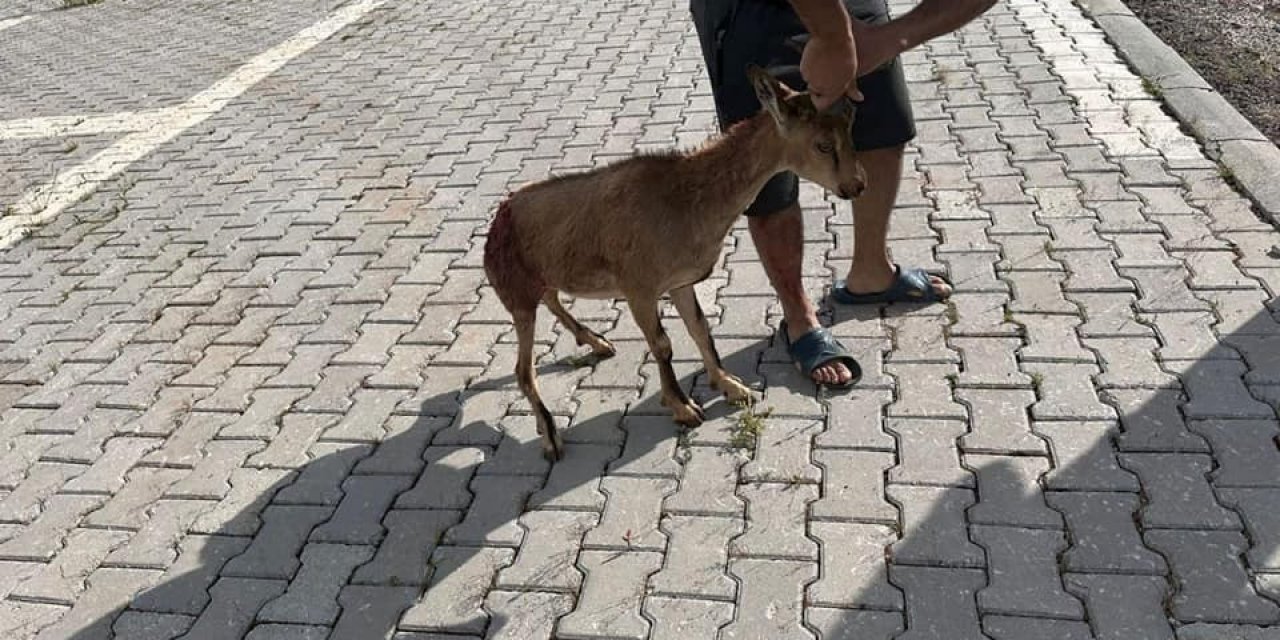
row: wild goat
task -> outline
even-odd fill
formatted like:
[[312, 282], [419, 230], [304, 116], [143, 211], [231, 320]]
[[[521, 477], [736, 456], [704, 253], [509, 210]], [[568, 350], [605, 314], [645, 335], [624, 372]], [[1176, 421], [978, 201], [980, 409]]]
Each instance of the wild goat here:
[[486, 239], [484, 263], [488, 280], [513, 318], [519, 344], [515, 378], [535, 414], [544, 454], [550, 461], [562, 458], [563, 446], [552, 417], [540, 398], [533, 363], [535, 316], [541, 302], [574, 334], [578, 345], [588, 345], [598, 357], [614, 356], [613, 344], [572, 317], [559, 301], [560, 290], [580, 298], [625, 299], [660, 369], [662, 403], [672, 410], [675, 422], [697, 427], [705, 417], [701, 407], [691, 401], [680, 386], [671, 365], [672, 349], [659, 317], [659, 298], [667, 292], [699, 349], [712, 386], [733, 402], [754, 401], [750, 389], [722, 367], [706, 318], [695, 296], [694, 285], [708, 277], [719, 259], [726, 235], [769, 178], [786, 169], [847, 199], [860, 195], [866, 181], [850, 138], [850, 112], [817, 112], [808, 94], [796, 92], [757, 66], [747, 72], [763, 109], [695, 151], [636, 156], [599, 169], [545, 180], [516, 190], [499, 205]]

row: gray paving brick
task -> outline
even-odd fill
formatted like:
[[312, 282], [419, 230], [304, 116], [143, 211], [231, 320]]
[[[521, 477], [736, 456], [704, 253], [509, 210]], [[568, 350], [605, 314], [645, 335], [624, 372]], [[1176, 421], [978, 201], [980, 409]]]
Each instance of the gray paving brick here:
[[1173, 630], [1161, 604], [1168, 593], [1169, 587], [1164, 578], [1148, 576], [1079, 574], [1068, 574], [1065, 578], [1067, 590], [1085, 601], [1087, 613], [1098, 638], [1113, 639], [1140, 637], [1164, 640], [1173, 638]]
[[744, 534], [732, 540], [728, 551], [732, 557], [757, 557], [781, 559], [816, 560], [818, 556], [818, 545], [805, 534], [805, 518], [809, 504], [817, 499], [818, 493], [817, 486], [801, 484], [795, 485], [765, 483], [742, 485], [738, 493], [747, 502], [747, 527]]
[[365, 546], [313, 543], [304, 548], [301, 555], [301, 567], [290, 583], [288, 590], [278, 598], [267, 603], [258, 614], [257, 619], [266, 622], [330, 625], [336, 621], [341, 609], [337, 601], [340, 590], [356, 567], [373, 557], [373, 549]]
[[653, 640], [673, 640], [692, 637], [714, 637], [718, 629], [729, 623], [733, 616], [734, 606], [728, 603], [702, 600], [668, 598], [659, 596], [646, 596], [643, 606], [643, 612], [653, 621], [649, 637]]
[[806, 601], [814, 605], [847, 608], [863, 608], [881, 610], [901, 610], [903, 606], [902, 593], [887, 582], [886, 548], [897, 539], [891, 527], [867, 524], [816, 522], [811, 525], [812, 533], [820, 542], [823, 573], [820, 579], [807, 587]]
[[897, 637], [910, 640], [938, 639], [971, 640], [985, 637], [981, 632], [975, 594], [987, 583], [984, 572], [971, 569], [949, 569], [898, 565], [890, 566], [890, 581], [902, 589], [906, 600], [907, 632]]
[[128, 533], [93, 529], [76, 529], [67, 536], [65, 548], [48, 563], [32, 563], [29, 567], [15, 566], [5, 572], [14, 583], [7, 587], [0, 588], [0, 592], [24, 600], [72, 606], [84, 587], [84, 579], [97, 568], [105, 557], [129, 538]]
[[462, 545], [489, 545], [518, 547], [525, 535], [516, 522], [527, 502], [528, 497], [541, 486], [541, 478], [520, 476], [521, 477], [480, 476], [471, 481], [470, 488], [475, 497], [461, 522], [448, 530], [444, 537], [444, 543]]
[[130, 609], [123, 612], [117, 617], [111, 628], [116, 637], [136, 638], [140, 640], [171, 640], [181, 637], [191, 626], [194, 622], [194, 617], [177, 614], [166, 614], [136, 611]]
[[586, 574], [582, 593], [573, 612], [561, 619], [557, 628], [558, 635], [568, 638], [614, 637], [619, 638], [645, 638], [651, 625], [640, 613], [644, 590], [644, 580], [661, 566], [661, 555], [647, 552], [620, 552], [584, 551], [578, 563]]
[[806, 611], [806, 623], [814, 629], [823, 640], [887, 640], [903, 630], [904, 618], [903, 613], [862, 610], [833, 609], [816, 607], [808, 607]]
[[582, 585], [582, 573], [573, 566], [585, 533], [598, 523], [599, 515], [592, 513], [561, 511], [532, 511], [521, 516], [520, 523], [526, 531], [526, 536], [512, 564], [499, 573], [496, 584], [499, 588], [519, 590], [534, 590], [574, 592]]
[[675, 492], [677, 485], [675, 481], [669, 479], [616, 477], [607, 476], [601, 480], [601, 490], [608, 497], [599, 525], [587, 533], [583, 543], [584, 549], [617, 550], [661, 551], [666, 548], [667, 536], [659, 530], [660, 511], [664, 498]]
[[245, 459], [257, 451], [265, 447], [264, 443], [257, 441], [211, 441], [204, 446], [204, 457], [195, 463], [190, 473], [166, 489], [164, 497], [212, 500], [219, 500], [226, 496], [231, 489], [230, 478], [234, 471], [242, 465]]
[[886, 451], [892, 451], [895, 447], [892, 437], [884, 432], [881, 417], [883, 410], [892, 400], [892, 393], [887, 390], [855, 390], [828, 398], [829, 408], [827, 428], [815, 437], [814, 446], [818, 448], [845, 448]]
[[147, 509], [161, 496], [168, 486], [185, 476], [186, 470], [139, 467], [129, 472], [126, 484], [98, 509], [87, 515], [83, 520], [83, 524], [96, 527], [136, 530], [140, 523], [146, 519]]
[[1106, 420], [1115, 419], [1116, 415], [1113, 408], [1100, 402], [1091, 378], [1098, 373], [1097, 365], [1054, 363], [1023, 363], [1023, 369], [1039, 379], [1038, 389], [1041, 400], [1032, 406], [1032, 419], [1037, 420]]
[[1280, 631], [1274, 628], [1262, 628], [1250, 625], [1222, 625], [1207, 623], [1196, 623], [1178, 628], [1178, 640], [1211, 640], [1217, 638], [1229, 638], [1241, 640], [1273, 640]]
[[983, 617], [983, 625], [986, 633], [996, 640], [1027, 640], [1045, 638], [1054, 638], [1058, 640], [1087, 640], [1094, 637], [1088, 625], [1082, 621], [988, 615]]
[[506, 640], [552, 638], [555, 625], [558, 618], [570, 612], [573, 606], [573, 600], [569, 595], [526, 591], [504, 591], [494, 590], [486, 597], [485, 607], [494, 613], [486, 638]]
[[886, 495], [902, 510], [903, 536], [889, 548], [894, 564], [954, 567], [982, 567], [986, 562], [981, 548], [968, 541], [965, 512], [975, 501], [973, 491], [956, 488], [923, 487], [889, 484]]
[[331, 629], [325, 626], [290, 624], [264, 623], [266, 624], [256, 624], [245, 638], [249, 640], [314, 640], [327, 638]]
[[961, 466], [955, 443], [968, 429], [963, 422], [951, 420], [923, 420], [889, 419], [885, 428], [899, 440], [898, 465], [890, 469], [887, 478], [890, 483], [941, 486], [971, 487], [975, 484], [971, 472]]
[[894, 465], [894, 456], [888, 453], [860, 451], [832, 450], [818, 450], [813, 453], [814, 462], [822, 468], [822, 497], [810, 506], [810, 517], [814, 520], [821, 520], [896, 524], [898, 519], [897, 510], [885, 499], [884, 484], [885, 472]]
[[1136, 492], [1140, 489], [1137, 477], [1119, 465], [1116, 454], [1111, 448], [1118, 429], [1114, 424], [1103, 422], [1063, 422], [1036, 422], [1032, 428], [1049, 441], [1053, 467], [1043, 479], [1047, 489], [1070, 490], [1119, 491]]
[[425, 584], [428, 576], [428, 560], [445, 530], [457, 522], [461, 515], [456, 512], [433, 510], [394, 510], [389, 512], [382, 521], [387, 530], [387, 534], [378, 547], [376, 554], [370, 562], [359, 567], [352, 577], [351, 582], [357, 584], [393, 586]]
[[400, 628], [419, 631], [481, 632], [490, 617], [481, 608], [487, 586], [499, 570], [510, 563], [513, 554], [512, 550], [487, 547], [474, 548], [464, 547], [439, 547], [432, 556], [432, 563], [435, 568], [431, 585], [422, 598], [405, 612], [400, 622]]
[[622, 420], [621, 426], [626, 436], [621, 456], [609, 464], [608, 472], [612, 475], [627, 476], [666, 477], [673, 478], [679, 476], [679, 466], [674, 458], [680, 427], [669, 418], [654, 416], [629, 416]]
[[43, 504], [43, 512], [30, 524], [21, 529], [20, 533], [0, 544], [0, 560], [24, 560], [49, 561], [62, 547], [65, 536], [80, 520], [86, 514], [98, 508], [104, 501], [104, 496], [80, 496], [59, 494], [47, 499]]
[[44, 639], [76, 637], [90, 638], [99, 637], [109, 637], [113, 614], [116, 609], [124, 607], [135, 593], [153, 583], [159, 576], [159, 572], [135, 569], [113, 568], [100, 568], [87, 578], [87, 587], [74, 606], [54, 624], [44, 628], [34, 637]]
[[822, 422], [805, 420], [777, 419], [768, 421], [768, 426], [759, 437], [755, 457], [741, 468], [742, 479], [747, 482], [794, 482], [817, 483], [821, 477], [818, 468], [810, 463], [812, 442], [814, 437], [822, 428]]
[[[621, 451], [617, 447], [567, 443], [565, 457], [553, 467], [542, 488], [530, 496], [528, 505], [532, 508], [545, 508], [602, 511], [605, 503], [605, 496], [599, 489], [600, 479], [608, 462], [617, 457]], [[732, 485], [728, 490], [732, 494]]]
[[977, 525], [972, 528], [973, 539], [985, 548], [990, 566], [990, 584], [977, 594], [979, 608], [985, 612], [1009, 615], [1039, 616], [1083, 619], [1084, 611], [1079, 601], [1064, 592], [1057, 570], [1057, 556], [1067, 545], [1065, 534], [1059, 531]]
[[278, 489], [292, 481], [293, 475], [287, 470], [239, 468], [233, 471], [230, 478], [231, 490], [213, 507], [199, 516], [188, 530], [193, 533], [249, 536], [256, 532], [261, 523], [260, 513]]
[[1181, 393], [1175, 390], [1126, 390], [1112, 389], [1103, 393], [1104, 398], [1114, 403], [1120, 411], [1123, 432], [1116, 439], [1120, 450], [1136, 452], [1171, 452], [1206, 453], [1210, 450], [1205, 440], [1188, 429], [1178, 407], [1186, 400]]
[[802, 625], [801, 610], [804, 585], [817, 577], [817, 567], [814, 563], [793, 561], [744, 559], [735, 559], [730, 562], [729, 571], [739, 582], [741, 591], [738, 617], [721, 631], [721, 637], [727, 639], [751, 638], [763, 635], [771, 638], [786, 639], [798, 638], [811, 639], [816, 636]]
[[284, 593], [287, 585], [285, 581], [227, 577], [221, 577], [210, 590], [211, 601], [192, 626], [185, 637], [194, 638], [211, 638], [244, 636], [249, 630], [258, 611], [269, 601]]
[[967, 453], [1028, 454], [1045, 453], [1046, 447], [1044, 441], [1032, 433], [1026, 411], [1036, 400], [1034, 392], [1025, 390], [984, 389], [956, 389], [956, 397], [970, 409], [969, 432], [959, 438], [960, 448]]
[[1164, 575], [1168, 572], [1164, 558], [1143, 545], [1134, 517], [1140, 505], [1137, 495], [1124, 493], [1075, 492], [1054, 492], [1045, 493], [1048, 504], [1063, 513], [1071, 539], [1071, 546], [1063, 556], [1063, 565], [1067, 571], [1082, 573], [1102, 573], [1119, 572], [1137, 574]]
[[399, 493], [410, 487], [413, 479], [409, 476], [351, 476], [343, 482], [343, 497], [330, 519], [311, 533], [310, 539], [314, 541], [350, 544], [375, 544], [383, 537], [384, 529], [379, 523]]
[[1249, 578], [1239, 558], [1246, 547], [1246, 541], [1242, 534], [1232, 531], [1169, 531], [1147, 531], [1146, 538], [1151, 545], [1169, 559], [1178, 588], [1171, 600], [1171, 611], [1179, 621], [1190, 622], [1200, 621], [1209, 622], [1272, 624], [1280, 620], [1280, 608], [1275, 603], [1256, 594], [1251, 587]]
[[218, 573], [230, 558], [242, 552], [249, 544], [249, 539], [224, 536], [206, 536], [194, 535], [185, 537], [179, 544], [179, 553], [176, 560], [159, 579], [157, 585], [138, 594], [130, 605], [132, 609], [143, 611], [198, 616], [209, 602], [208, 590], [217, 578]]
[[128, 543], [117, 549], [105, 559], [104, 564], [124, 567], [165, 569], [176, 559], [177, 544], [184, 536], [189, 526], [199, 515], [212, 506], [212, 502], [199, 500], [176, 500], [162, 499], [149, 509], [149, 518], [143, 522]]
[[55, 605], [10, 601], [0, 601], [0, 623], [4, 623], [0, 629], [8, 633], [19, 633], [26, 637], [35, 637], [40, 630], [52, 624], [65, 614], [67, 607]]
[[648, 592], [659, 595], [681, 597], [732, 599], [736, 591], [735, 585], [725, 572], [729, 540], [743, 533], [745, 525], [741, 519], [698, 516], [666, 516], [661, 526], [668, 534], [670, 541], [663, 569], [650, 578]]
[[1212, 468], [1212, 460], [1209, 456], [1190, 454], [1121, 454], [1121, 463], [1136, 473], [1142, 481], [1147, 502], [1141, 513], [1142, 522], [1150, 528], [1241, 529], [1242, 523], [1236, 514], [1218, 504], [1206, 477]]
[[298, 556], [311, 530], [332, 514], [332, 508], [315, 506], [270, 505], [262, 513], [263, 524], [250, 545], [243, 553], [230, 560], [220, 574], [225, 577], [267, 578], [290, 579], [299, 565]]
[[1049, 461], [1045, 458], [1026, 456], [994, 456], [965, 454], [964, 464], [976, 474], [979, 502], [969, 510], [968, 519], [973, 524], [1004, 525], [1037, 528], [1061, 528], [1063, 524], [1061, 516], [1046, 504], [1040, 488], [1039, 480], [1049, 469]]
[[1022, 341], [1012, 338], [988, 337], [984, 338], [970, 337], [954, 337], [949, 342], [960, 351], [963, 363], [963, 367], [956, 379], [956, 397], [964, 402], [967, 388], [1031, 388], [1031, 378], [1017, 368], [1016, 351]]
[[427, 465], [413, 487], [398, 496], [394, 506], [398, 508], [464, 509], [471, 503], [472, 493], [468, 488], [475, 471], [487, 454], [486, 450], [476, 447], [428, 447], [423, 455]]

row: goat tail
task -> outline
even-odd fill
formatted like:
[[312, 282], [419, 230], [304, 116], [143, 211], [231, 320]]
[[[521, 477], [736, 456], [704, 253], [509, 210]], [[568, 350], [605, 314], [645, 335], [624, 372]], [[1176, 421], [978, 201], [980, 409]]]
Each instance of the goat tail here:
[[484, 251], [484, 267], [488, 278], [500, 300], [509, 311], [536, 309], [546, 286], [540, 274], [529, 268], [521, 253], [517, 239], [510, 198], [501, 202], [487, 233]]

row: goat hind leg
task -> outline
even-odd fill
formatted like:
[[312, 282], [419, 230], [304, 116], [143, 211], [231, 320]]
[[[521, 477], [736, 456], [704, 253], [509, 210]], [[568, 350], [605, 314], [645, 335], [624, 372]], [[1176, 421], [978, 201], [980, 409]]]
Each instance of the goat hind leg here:
[[518, 357], [515, 371], [519, 386], [529, 403], [536, 417], [537, 431], [541, 436], [543, 455], [549, 460], [560, 460], [563, 456], [564, 447], [553, 418], [541, 398], [537, 384], [533, 360], [533, 349], [536, 320], [536, 306], [526, 310], [516, 310], [512, 312], [518, 340]]
[[698, 301], [693, 285], [671, 290], [670, 296], [688, 331], [699, 349], [712, 386], [723, 394], [732, 403], [753, 403], [754, 399], [750, 389], [737, 377], [724, 369], [710, 330], [709, 323]]
[[560, 300], [558, 291], [550, 288], [543, 296], [542, 300], [560, 322], [574, 334], [576, 342], [579, 346], [586, 345], [590, 346], [594, 355], [600, 358], [606, 358], [614, 356], [616, 352], [614, 347], [609, 341], [599, 334], [584, 326], [565, 309]]
[[702, 408], [695, 403], [686, 395], [675, 374], [672, 365], [672, 348], [670, 340], [663, 327], [658, 312], [657, 296], [640, 296], [628, 295], [627, 299], [634, 319], [646, 338], [651, 352], [657, 363], [661, 380], [663, 404], [673, 411], [673, 418], [677, 423], [690, 427], [695, 427], [701, 424], [705, 418]]

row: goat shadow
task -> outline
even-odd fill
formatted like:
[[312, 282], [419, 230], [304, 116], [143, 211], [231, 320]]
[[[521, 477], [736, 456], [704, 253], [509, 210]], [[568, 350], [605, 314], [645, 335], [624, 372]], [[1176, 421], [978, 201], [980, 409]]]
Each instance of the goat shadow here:
[[[802, 586], [808, 633], [848, 640], [1055, 637], [1069, 624], [1075, 637], [1120, 637], [1116, 621], [1165, 630], [1148, 640], [1173, 639], [1165, 609], [1184, 622], [1245, 617], [1263, 625], [1280, 622], [1280, 607], [1241, 580], [1219, 582], [1181, 566], [1175, 579], [1169, 565], [1187, 562], [1229, 569], [1242, 561], [1273, 571], [1279, 537], [1224, 508], [1218, 532], [1133, 530], [1111, 540], [1098, 532], [1161, 510], [1148, 493], [1152, 477], [1191, 482], [1273, 475], [1275, 470], [1241, 467], [1269, 457], [1248, 455], [1247, 447], [1264, 448], [1276, 460], [1276, 416], [1251, 422], [1250, 430], [1226, 434], [1244, 422], [1216, 418], [1198, 422], [1196, 431], [1174, 428], [1189, 443], [1187, 453], [1141, 453], [1143, 434], [1162, 434], [1170, 415], [1180, 416], [1184, 403], [1208, 401], [1176, 391], [1120, 415], [1115, 423], [1042, 422], [1062, 431], [1047, 443], [1059, 465], [1050, 471], [1046, 455], [957, 459], [954, 482], [898, 482], [886, 471], [889, 499], [916, 491], [894, 522], [845, 524], [877, 529], [888, 562], [859, 568], [845, 587], [817, 572]], [[481, 541], [497, 544], [514, 533], [510, 514], [487, 512], [485, 499], [436, 509], [403, 508], [402, 495], [444, 501], [447, 491], [421, 484], [425, 479], [474, 490], [489, 477], [487, 495], [519, 494], [518, 509], [599, 492], [603, 470], [623, 468], [653, 454], [657, 446], [676, 448], [677, 430], [638, 438], [625, 424], [633, 416], [666, 415], [652, 392], [587, 416], [566, 428], [567, 457], [548, 473], [528, 415], [523, 431], [467, 415], [490, 392], [520, 404], [511, 374], [492, 370], [505, 362], [495, 357], [489, 377], [423, 399], [409, 427], [379, 442], [353, 445], [289, 471], [197, 549], [188, 535], [169, 574], [133, 597], [130, 607], [99, 614], [68, 636], [76, 640], [111, 637], [133, 640], [180, 637], [386, 638], [425, 591], [482, 554]], [[471, 621], [471, 636], [524, 638], [540, 623], [486, 606], [487, 613], [452, 610], [451, 594], [438, 596], [438, 610], [422, 613]], [[773, 336], [752, 341], [725, 357], [726, 368], [758, 384], [762, 369], [777, 374], [788, 367]], [[705, 430], [723, 429], [734, 409], [714, 400], [690, 345], [677, 340], [682, 385], [709, 410]], [[1222, 342], [1280, 335], [1277, 320], [1264, 310]], [[1211, 357], [1190, 364], [1181, 376], [1202, 386], [1220, 378], [1223, 361]], [[1252, 500], [1255, 508], [1276, 508], [1275, 494], [1235, 487], [1218, 491], [1219, 499]], [[480, 446], [485, 456], [444, 469], [425, 455]], [[1019, 585], [1004, 579], [1026, 568], [1056, 570], [1061, 562], [1067, 577]], [[775, 375], [768, 389], [812, 396], [814, 387], [795, 375]], [[845, 311], [845, 320], [912, 311], [912, 305]], [[415, 461], [400, 474], [369, 473], [370, 461]], [[1261, 379], [1280, 379], [1279, 360], [1249, 361]], [[1203, 608], [1208, 589], [1240, 604], [1229, 611]], [[717, 637], [728, 637], [733, 607], [718, 602]], [[781, 637], [798, 629], [758, 629], [732, 634], [736, 638]], [[578, 372], [543, 360], [539, 381]], [[486, 464], [512, 464], [527, 475], [486, 476]], [[1136, 541], [1144, 534], [1146, 545], [1126, 550], [1093, 547], [1093, 542]], [[534, 598], [519, 609], [527, 613], [549, 605], [536, 594], [512, 591], [513, 599]], [[395, 484], [394, 500], [360, 485], [379, 482]], [[1195, 547], [1198, 559], [1176, 555], [1179, 534]], [[885, 388], [857, 388], [839, 397], [854, 401]], [[276, 626], [254, 618], [273, 608], [271, 618], [306, 626]], [[615, 339], [621, 358], [645, 344]], [[609, 453], [586, 465], [583, 451], [606, 446]], [[1034, 475], [1046, 471], [1051, 503], [1047, 503]], [[900, 438], [888, 456], [896, 467], [904, 463]], [[1126, 609], [1102, 622], [1097, 611], [1109, 606]], [[1223, 448], [1227, 437], [1252, 438], [1239, 447]], [[466, 539], [450, 539], [446, 532], [460, 522]], [[1139, 464], [1143, 481], [1129, 470], [1141, 456], [1157, 456]], [[375, 546], [377, 550], [352, 560], [352, 550]], [[1200, 433], [1214, 431], [1213, 456]], [[1096, 564], [1109, 556], [1127, 564], [1110, 567]], [[1116, 442], [1132, 451], [1117, 461]], [[571, 595], [549, 606], [572, 607]], [[273, 603], [291, 585], [300, 589]], [[662, 637], [651, 618], [651, 637]]]

